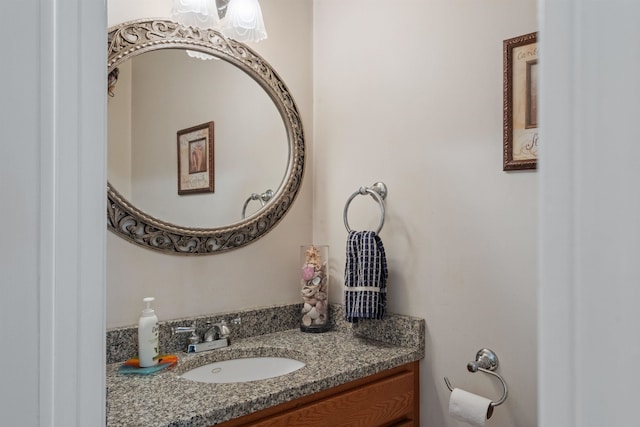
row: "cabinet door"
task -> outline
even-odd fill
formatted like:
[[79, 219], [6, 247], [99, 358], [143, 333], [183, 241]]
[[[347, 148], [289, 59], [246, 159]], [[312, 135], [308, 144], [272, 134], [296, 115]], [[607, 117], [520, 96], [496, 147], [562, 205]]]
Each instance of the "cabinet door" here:
[[302, 398], [244, 417], [224, 423], [224, 427], [328, 427], [406, 427], [419, 426], [419, 374], [418, 361], [396, 368]]

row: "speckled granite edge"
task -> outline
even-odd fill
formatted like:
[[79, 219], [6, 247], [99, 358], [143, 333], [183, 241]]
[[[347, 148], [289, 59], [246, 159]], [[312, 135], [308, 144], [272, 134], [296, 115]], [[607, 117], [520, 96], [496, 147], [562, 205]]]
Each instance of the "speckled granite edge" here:
[[[254, 308], [245, 310], [169, 320], [159, 322], [159, 334], [161, 353], [174, 353], [184, 351], [187, 345], [189, 334], [181, 334], [171, 335], [171, 328], [178, 326], [189, 326], [195, 321], [198, 332], [201, 336], [206, 329], [206, 322], [216, 323], [224, 320], [229, 324], [231, 331], [231, 341], [299, 328], [301, 304], [289, 304], [259, 308]], [[354, 324], [344, 321], [344, 306], [340, 304], [330, 304], [330, 313], [331, 330], [347, 332], [357, 336], [400, 346], [424, 349], [425, 337], [425, 319], [389, 313], [383, 320], [365, 320]], [[125, 327], [108, 329], [106, 335], [107, 363], [121, 362], [137, 356], [137, 325]], [[240, 318], [240, 323], [233, 322]]]

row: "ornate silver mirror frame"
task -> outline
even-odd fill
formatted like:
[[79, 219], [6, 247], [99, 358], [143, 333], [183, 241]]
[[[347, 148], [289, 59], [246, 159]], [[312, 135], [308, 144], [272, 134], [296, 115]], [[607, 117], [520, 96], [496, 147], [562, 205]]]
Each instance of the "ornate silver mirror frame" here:
[[159, 220], [137, 208], [123, 197], [108, 182], [107, 189], [107, 221], [108, 229], [126, 240], [149, 249], [171, 254], [194, 255], [215, 254], [244, 246], [265, 235], [283, 218], [292, 204], [300, 188], [304, 170], [305, 148], [302, 124], [296, 105], [285, 84], [271, 66], [255, 52], [244, 44], [225, 37], [214, 30], [196, 29], [165, 20], [139, 20], [121, 24], [110, 29], [108, 36], [108, 73], [133, 56], [154, 50], [171, 48], [194, 50], [217, 57], [235, 65], [256, 81], [272, 99], [284, 121], [289, 147], [289, 156], [286, 173], [282, 184], [267, 205], [254, 215], [230, 225], [214, 228], [194, 228], [184, 227]]

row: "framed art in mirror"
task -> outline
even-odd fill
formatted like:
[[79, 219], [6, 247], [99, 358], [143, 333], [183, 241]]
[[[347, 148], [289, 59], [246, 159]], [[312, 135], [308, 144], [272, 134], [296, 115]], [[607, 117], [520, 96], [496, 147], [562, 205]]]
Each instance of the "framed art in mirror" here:
[[504, 110], [503, 119], [503, 170], [536, 169], [537, 163], [539, 138], [538, 133], [538, 57], [537, 34], [536, 32], [504, 40], [503, 45], [504, 74], [503, 83], [503, 106]]
[[183, 195], [195, 193], [201, 193], [214, 192], [214, 122], [212, 121], [206, 123], [181, 130], [177, 132], [177, 147], [178, 194]]

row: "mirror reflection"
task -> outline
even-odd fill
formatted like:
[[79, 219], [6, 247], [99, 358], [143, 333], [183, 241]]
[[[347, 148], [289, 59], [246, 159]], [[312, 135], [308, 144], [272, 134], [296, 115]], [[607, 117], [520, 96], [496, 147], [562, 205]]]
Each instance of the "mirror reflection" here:
[[[188, 227], [212, 228], [235, 223], [258, 212], [271, 199], [262, 197], [278, 190], [286, 176], [290, 152], [285, 125], [272, 99], [256, 81], [235, 66], [223, 60], [203, 60], [191, 57], [179, 49], [161, 49], [134, 56], [118, 66], [118, 78], [108, 102], [108, 178], [110, 185], [139, 209], [162, 221]], [[211, 147], [213, 180], [213, 191], [178, 194], [178, 131], [214, 121]]]
[[[107, 229], [128, 241], [145, 248], [175, 255], [211, 255], [243, 247], [262, 237], [279, 223], [295, 201], [304, 175], [305, 143], [302, 125], [295, 101], [275, 70], [251, 48], [214, 30], [186, 27], [173, 21], [150, 19], [127, 22], [111, 28], [108, 35], [108, 91], [113, 94], [109, 103], [109, 181], [107, 187]], [[186, 50], [219, 58], [206, 61], [188, 57]]]

